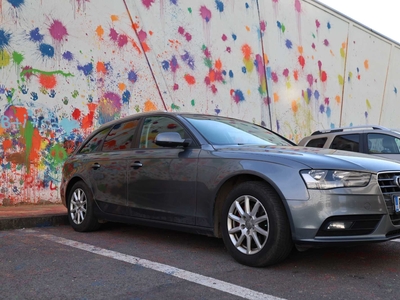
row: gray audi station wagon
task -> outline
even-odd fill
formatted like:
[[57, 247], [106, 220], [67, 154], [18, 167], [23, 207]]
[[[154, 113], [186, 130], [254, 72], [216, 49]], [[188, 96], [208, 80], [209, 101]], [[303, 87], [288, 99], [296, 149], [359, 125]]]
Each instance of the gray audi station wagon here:
[[70, 224], [78, 232], [97, 230], [104, 221], [113, 221], [152, 226], [203, 234], [222, 238], [229, 253], [239, 262], [246, 265], [259, 267], [278, 263], [287, 257], [294, 246], [301, 248], [332, 245], [350, 245], [355, 243], [380, 242], [400, 237], [400, 163], [363, 154], [338, 150], [300, 147], [270, 130], [248, 122], [226, 117], [184, 113], [153, 112], [132, 115], [103, 125], [91, 134], [86, 139], [65, 162], [62, 172], [61, 195], [63, 204], [67, 207]]

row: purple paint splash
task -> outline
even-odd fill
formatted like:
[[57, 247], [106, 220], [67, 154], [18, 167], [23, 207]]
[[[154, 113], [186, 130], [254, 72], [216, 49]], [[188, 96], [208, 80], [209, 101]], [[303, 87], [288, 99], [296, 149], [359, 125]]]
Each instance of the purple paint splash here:
[[78, 65], [77, 69], [83, 72], [85, 76], [87, 76], [91, 74], [93, 70], [93, 65], [92, 63], [88, 63], [88, 64], [82, 66]]
[[171, 70], [174, 74], [179, 67], [178, 61], [177, 60], [175, 56], [173, 56], [170, 62], [170, 64]]
[[193, 71], [195, 66], [194, 63], [194, 58], [186, 51], [185, 50], [185, 54], [181, 56], [182, 59]]
[[63, 53], [62, 57], [68, 61], [72, 61], [73, 59], [73, 54], [69, 51], [67, 51]]
[[131, 70], [128, 74], [128, 80], [132, 82], [133, 83], [135, 83], [136, 82], [138, 77], [137, 76], [137, 75], [134, 70]]
[[40, 28], [36, 28], [32, 30], [29, 33], [29, 39], [33, 42], [39, 42], [39, 43], [43, 41], [44, 37], [44, 35], [40, 34], [39, 29]]

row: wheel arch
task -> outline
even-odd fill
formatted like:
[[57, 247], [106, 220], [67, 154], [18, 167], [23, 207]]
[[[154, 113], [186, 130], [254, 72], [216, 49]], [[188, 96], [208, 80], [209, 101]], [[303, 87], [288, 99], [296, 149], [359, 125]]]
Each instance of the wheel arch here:
[[214, 205], [214, 211], [213, 215], [214, 223], [214, 235], [219, 238], [223, 237], [222, 236], [221, 227], [221, 216], [223, 204], [230, 191], [232, 190], [234, 186], [248, 181], [256, 181], [263, 182], [273, 188], [279, 197], [285, 209], [286, 214], [288, 219], [292, 234], [294, 237], [293, 227], [294, 229], [292, 217], [290, 213], [290, 210], [283, 194], [279, 188], [271, 181], [261, 176], [256, 174], [238, 174], [228, 179], [222, 184], [220, 186], [216, 195]]
[[72, 188], [77, 182], [81, 181], [88, 186], [91, 193], [93, 194], [90, 187], [87, 183], [83, 178], [79, 176], [74, 176], [76, 177], [71, 178], [68, 183], [65, 190], [65, 202], [67, 207], [68, 207], [70, 199], [69, 198], [70, 193]]

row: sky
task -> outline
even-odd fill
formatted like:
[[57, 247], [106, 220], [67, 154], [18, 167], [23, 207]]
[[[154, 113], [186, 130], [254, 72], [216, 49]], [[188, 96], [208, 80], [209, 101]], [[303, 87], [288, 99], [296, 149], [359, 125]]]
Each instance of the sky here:
[[400, 43], [400, 19], [399, 15], [400, 11], [400, 0], [317, 0], [317, 1], [326, 5], [362, 24], [370, 28], [374, 31], [383, 35], [399, 43]]

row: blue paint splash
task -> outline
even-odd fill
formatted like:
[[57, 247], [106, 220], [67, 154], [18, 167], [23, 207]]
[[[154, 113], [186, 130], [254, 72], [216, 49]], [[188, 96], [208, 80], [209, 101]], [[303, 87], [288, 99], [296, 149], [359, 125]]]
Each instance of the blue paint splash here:
[[320, 113], [324, 113], [325, 112], [325, 108], [323, 104], [321, 104], [319, 108]]
[[236, 34], [232, 34], [232, 37], [235, 42], [237, 38], [237, 35]]
[[331, 117], [331, 111], [330, 107], [327, 107], [326, 112], [326, 114], [328, 118]]
[[92, 74], [93, 70], [93, 64], [91, 63], [89, 63], [83, 66], [78, 65], [77, 69], [83, 72], [85, 76], [87, 76], [91, 74]]
[[19, 8], [24, 4], [24, 0], [6, 0], [15, 8]]
[[293, 44], [292, 43], [289, 39], [287, 39], [285, 45], [286, 43], [286, 47], [289, 49], [292, 49]]
[[129, 103], [131, 97], [131, 93], [127, 90], [125, 90], [122, 96], [122, 102], [125, 104]]
[[40, 34], [39, 29], [40, 28], [36, 28], [32, 30], [29, 33], [29, 39], [33, 42], [37, 42], [41, 43], [43, 41], [44, 37], [44, 35]]
[[331, 29], [331, 25], [330, 22], [327, 22], [327, 28], [330, 29]]
[[234, 91], [234, 95], [233, 96], [235, 103], [237, 103], [241, 102], [245, 100], [243, 92], [240, 90], [238, 89]]
[[73, 54], [69, 51], [67, 51], [63, 53], [62, 57], [68, 61], [72, 61], [73, 59]]
[[398, 88], [394, 87], [394, 92], [397, 96], [397, 89]]
[[319, 100], [320, 94], [318, 90], [317, 90], [315, 91], [314, 92], [314, 98], [317, 100]]
[[232, 78], [234, 77], [234, 74], [232, 70], [230, 70], [229, 73], [229, 77]]
[[242, 67], [242, 71], [245, 75], [247, 72], [247, 70], [245, 66]]
[[170, 0], [170, 3], [174, 5], [179, 5], [177, 4], [178, 0]]
[[43, 43], [39, 45], [39, 49], [41, 53], [42, 57], [47, 57], [52, 58], [54, 55], [54, 47], [48, 44]]
[[169, 69], [169, 65], [170, 66], [168, 61], [164, 60], [162, 63], [162, 68], [166, 71], [170, 70]]
[[7, 32], [1, 29], [0, 30], [0, 48], [1, 50], [9, 46], [10, 39], [11, 37], [11, 33], [7, 33]]
[[215, 0], [217, 10], [220, 12], [223, 12], [224, 10], [224, 4], [223, 2], [219, 0]]
[[128, 76], [128, 80], [132, 82], [133, 83], [135, 83], [137, 80], [137, 73], [136, 75], [135, 71], [131, 70], [130, 72], [129, 70]]
[[194, 63], [194, 58], [186, 51], [185, 50], [185, 54], [181, 56], [182, 59], [193, 71], [195, 66]]

